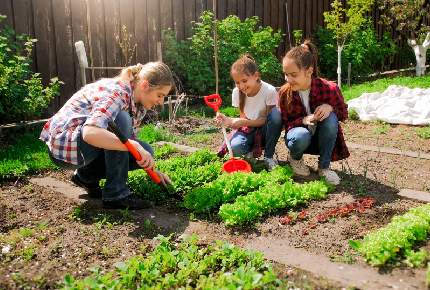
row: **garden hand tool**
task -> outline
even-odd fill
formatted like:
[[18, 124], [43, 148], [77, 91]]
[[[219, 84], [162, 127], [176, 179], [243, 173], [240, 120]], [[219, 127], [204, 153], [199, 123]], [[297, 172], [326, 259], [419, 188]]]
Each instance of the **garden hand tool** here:
[[[249, 163], [243, 160], [235, 160], [233, 154], [229, 138], [228, 137], [223, 123], [221, 123], [221, 127], [223, 132], [224, 138], [228, 148], [229, 154], [231, 160], [226, 162], [221, 169], [225, 172], [230, 173], [239, 171], [247, 173], [252, 172], [251, 167]], [[205, 96], [204, 98], [207, 105], [211, 107], [215, 110], [217, 117], [219, 114], [219, 109], [218, 109], [221, 104], [222, 100], [219, 94], [212, 94], [214, 95]], [[213, 99], [218, 99], [215, 101], [209, 101]]]
[[[108, 121], [108, 125], [111, 130], [120, 140], [127, 148], [133, 155], [136, 159], [136, 160], [140, 161], [141, 160], [141, 156], [140, 155], [134, 147], [129, 141], [128, 139], [115, 123], [112, 121]], [[155, 172], [151, 169], [147, 170], [145, 170], [148, 174], [160, 187], [163, 191], [171, 195], [175, 198], [178, 199], [183, 200], [183, 197], [176, 193], [171, 194], [166, 185]]]

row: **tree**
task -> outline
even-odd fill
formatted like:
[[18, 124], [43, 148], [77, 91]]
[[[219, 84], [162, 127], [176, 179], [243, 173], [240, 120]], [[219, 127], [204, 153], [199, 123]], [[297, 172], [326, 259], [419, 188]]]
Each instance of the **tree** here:
[[390, 0], [378, 0], [380, 15], [383, 23], [390, 27], [399, 34], [402, 39], [407, 40], [407, 42], [411, 47], [415, 54], [417, 63], [416, 66], [416, 76], [424, 75], [426, 70], [425, 64], [426, 60], [426, 52], [430, 45], [429, 36], [430, 38], [430, 29], [423, 21], [429, 17], [430, 4], [430, 0], [406, 0], [402, 1]]
[[[348, 9], [342, 7], [341, 1], [335, 0], [332, 4], [333, 10], [329, 12], [324, 12], [325, 23], [327, 21], [327, 28], [332, 29], [334, 33], [334, 39], [336, 39], [338, 48], [338, 67], [337, 71], [338, 75], [338, 85], [341, 89], [341, 53], [348, 36], [354, 31], [358, 29], [363, 25], [366, 20], [364, 13], [369, 10], [371, 6], [374, 2], [374, 0], [348, 0], [347, 3]], [[345, 15], [345, 20], [343, 15]]]

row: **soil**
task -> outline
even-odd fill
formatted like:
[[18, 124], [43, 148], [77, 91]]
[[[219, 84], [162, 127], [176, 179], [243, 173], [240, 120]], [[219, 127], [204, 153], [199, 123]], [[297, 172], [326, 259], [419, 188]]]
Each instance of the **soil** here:
[[[156, 204], [152, 209], [128, 212], [103, 208], [100, 199], [89, 199], [87, 195], [68, 181], [73, 172], [64, 170], [37, 172], [25, 177], [1, 180], [0, 237], [1, 258], [0, 289], [38, 288], [49, 289], [58, 288], [58, 283], [67, 272], [76, 278], [85, 278], [89, 273], [87, 269], [97, 265], [107, 272], [116, 268], [112, 264], [150, 251], [155, 244], [152, 239], [160, 234], [165, 236], [197, 233], [200, 237], [205, 236], [207, 245], [219, 240], [230, 242], [242, 248], [250, 247], [266, 253], [269, 262], [273, 262], [280, 278], [289, 279], [292, 287], [311, 289], [339, 289], [346, 287], [361, 289], [425, 289], [425, 269], [408, 267], [402, 263], [374, 269], [363, 261], [363, 257], [354, 252], [349, 246], [349, 240], [362, 240], [367, 234], [387, 225], [393, 216], [403, 214], [411, 208], [423, 205], [423, 201], [405, 198], [397, 194], [404, 188], [430, 192], [430, 160], [351, 148], [351, 156], [345, 161], [333, 162], [331, 166], [343, 181], [326, 199], [310, 201], [307, 206], [291, 209], [286, 208], [266, 215], [243, 226], [226, 227], [218, 216], [194, 216], [174, 199], [165, 204]], [[428, 139], [420, 139], [415, 132], [416, 126], [392, 125], [383, 135], [372, 132], [381, 124], [367, 124], [348, 120], [343, 126], [347, 140], [353, 143], [395, 148], [429, 154], [430, 147]], [[223, 140], [221, 130], [214, 130], [214, 124], [211, 120], [192, 117], [175, 118], [174, 131], [178, 139], [176, 143], [200, 148], [207, 147], [215, 151]], [[291, 212], [297, 214], [304, 208], [310, 215], [309, 221], [314, 222], [316, 215], [354, 201], [361, 197], [376, 199], [376, 204], [364, 212], [336, 218], [310, 229], [307, 221], [281, 226], [278, 220]], [[280, 165], [286, 165], [288, 151], [282, 137], [276, 150]], [[316, 156], [305, 155], [306, 164], [314, 171], [318, 168]], [[416, 245], [430, 253], [428, 239]], [[295, 182], [305, 182], [305, 179], [295, 178]], [[302, 229], [308, 229], [307, 234], [302, 234]]]

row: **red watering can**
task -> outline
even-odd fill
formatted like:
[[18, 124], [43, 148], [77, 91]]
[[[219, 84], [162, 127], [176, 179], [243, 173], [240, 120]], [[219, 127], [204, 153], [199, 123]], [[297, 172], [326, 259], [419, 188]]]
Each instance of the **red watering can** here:
[[[223, 132], [224, 138], [228, 148], [229, 154], [231, 160], [223, 164], [222, 171], [229, 173], [236, 172], [238, 171], [248, 173], [252, 172], [251, 167], [249, 163], [243, 160], [234, 160], [233, 153], [231, 147], [230, 141], [227, 135], [226, 130], [223, 123], [221, 123], [221, 127]], [[211, 107], [215, 110], [217, 117], [219, 114], [219, 109], [218, 109], [221, 104], [222, 100], [219, 94], [212, 94], [214, 95], [205, 96], [204, 98], [207, 105]], [[218, 99], [214, 101], [209, 101], [214, 99]]]

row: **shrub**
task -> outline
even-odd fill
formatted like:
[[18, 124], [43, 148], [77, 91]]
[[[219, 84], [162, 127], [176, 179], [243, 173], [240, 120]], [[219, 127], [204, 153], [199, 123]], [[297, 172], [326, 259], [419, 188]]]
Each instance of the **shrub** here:
[[[372, 25], [368, 23], [360, 30], [353, 32], [350, 36], [343, 49], [342, 54], [341, 67], [343, 72], [348, 72], [348, 63], [351, 63], [351, 79], [353, 82], [369, 76], [375, 72], [377, 64], [381, 64], [382, 70], [387, 70], [393, 61], [396, 50], [395, 42], [391, 41], [389, 32], [385, 33], [383, 37], [379, 39]], [[322, 77], [329, 79], [337, 79], [337, 68], [338, 58], [336, 40], [333, 38], [334, 34], [332, 30], [323, 28], [317, 25], [315, 34], [312, 36], [318, 49], [319, 67], [319, 72]], [[347, 77], [347, 74], [342, 75]]]
[[[40, 116], [42, 109], [46, 107], [50, 100], [54, 95], [58, 95], [59, 84], [62, 83], [56, 78], [51, 79], [50, 87], [44, 89], [41, 83], [41, 78], [38, 78], [39, 74], [31, 74], [29, 67], [29, 63], [33, 61], [29, 58], [35, 39], [26, 38], [26, 35], [16, 36], [16, 42], [11, 39], [15, 34], [14, 30], [6, 26], [6, 29], [2, 29], [0, 33], [0, 124], [4, 124], [10, 122], [17, 122], [21, 120], [26, 120], [33, 119]], [[0, 14], [0, 21], [6, 17]]]
[[[249, 18], [242, 22], [237, 16], [231, 15], [225, 19], [217, 22], [217, 33], [219, 80], [219, 92], [223, 99], [222, 106], [231, 106], [231, 91], [235, 86], [230, 74], [231, 65], [243, 54], [249, 54], [254, 58], [258, 66], [261, 78], [266, 82], [277, 81], [282, 78], [282, 67], [273, 53], [278, 44], [282, 40], [280, 31], [273, 33], [273, 29], [269, 27], [264, 28], [260, 27], [256, 31], [254, 27], [258, 21], [258, 17]], [[213, 14], [205, 11], [200, 22], [193, 22], [195, 27], [191, 29], [192, 35], [188, 40], [178, 43], [174, 36], [174, 32], [169, 29], [162, 32], [162, 40], [166, 49], [164, 60], [169, 66], [180, 78], [185, 85], [185, 90], [192, 94], [204, 95], [215, 92], [214, 47]]]

